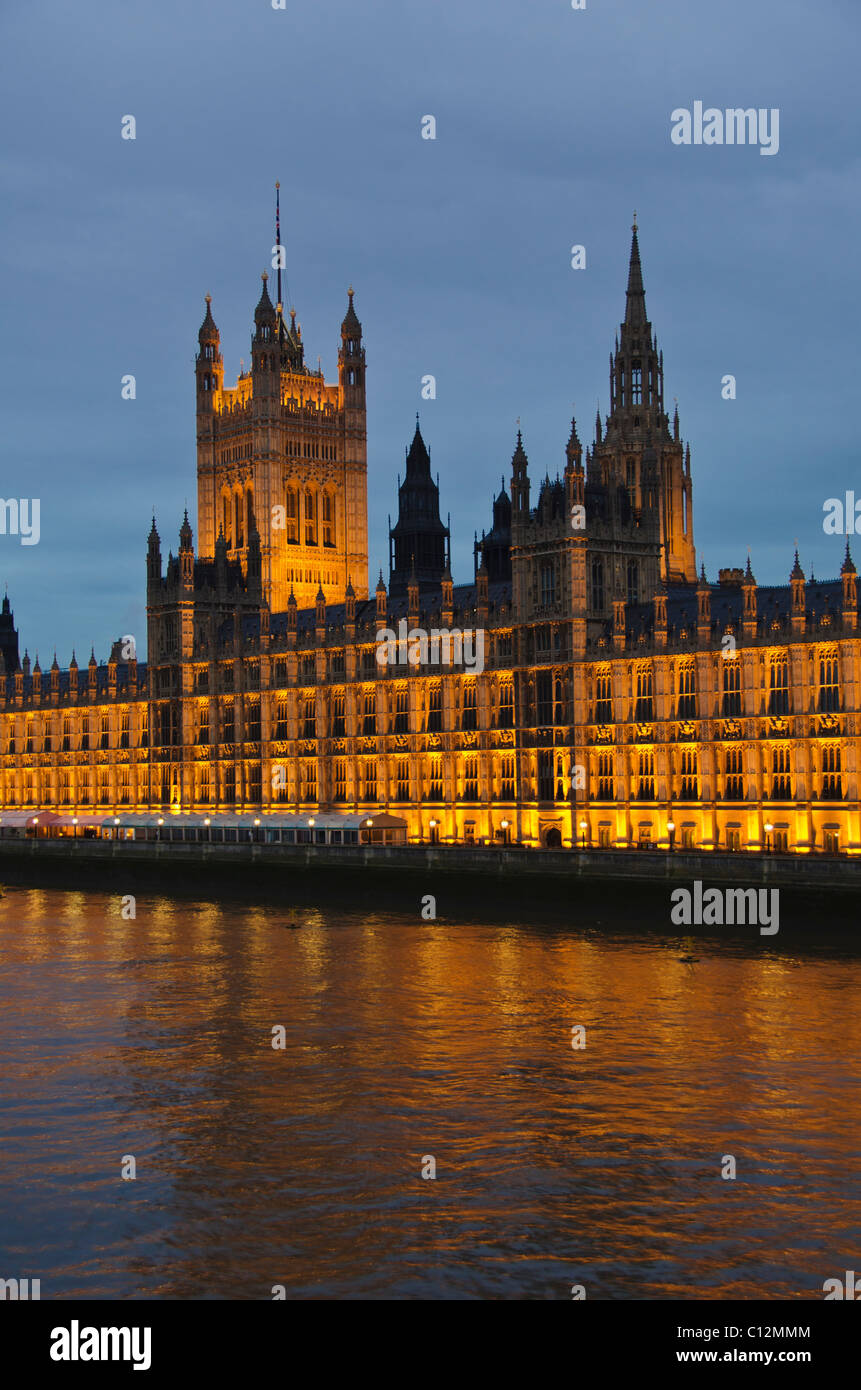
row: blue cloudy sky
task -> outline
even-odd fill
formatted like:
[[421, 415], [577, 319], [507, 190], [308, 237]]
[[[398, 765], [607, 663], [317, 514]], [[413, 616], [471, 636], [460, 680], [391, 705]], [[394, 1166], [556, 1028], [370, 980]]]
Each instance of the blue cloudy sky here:
[[[174, 547], [185, 501], [195, 522], [194, 350], [208, 290], [221, 334], [228, 381], [247, 357], [251, 319], [271, 247], [273, 183], [281, 179], [291, 289], [310, 360], [333, 375], [347, 286], [353, 283], [368, 355], [370, 557], [372, 572], [387, 562], [386, 521], [418, 407], [452, 526], [455, 579], [470, 578], [472, 531], [489, 523], [491, 497], [509, 466], [519, 415], [534, 478], [560, 469], [573, 406], [584, 445], [591, 437], [598, 399], [606, 412], [608, 355], [623, 307], [632, 210], [638, 209], [648, 308], [663, 351], [668, 409], [676, 395], [693, 458], [695, 542], [710, 574], [751, 554], [759, 582], [784, 582], [796, 536], [807, 573], [835, 575], [842, 543], [822, 533], [822, 501], [861, 484], [856, 434], [859, 189], [856, 70], [861, 11], [855, 0], [591, 0], [578, 12], [565, 0], [289, 0], [283, 12], [266, 0], [90, 0], [83, 6], [50, 0], [38, 6], [6, 6], [0, 19], [3, 237], [0, 252], [3, 495], [41, 498], [41, 544], [0, 536], [0, 581], [7, 582], [22, 640], [32, 653], [105, 657], [112, 636], [144, 632], [145, 539], [154, 507], [165, 548]], [[756, 148], [677, 146], [670, 141], [670, 113], [701, 99], [707, 106], [780, 108], [780, 153], [764, 158]], [[422, 374], [437, 376], [437, 400], [420, 402]], [[121, 401], [120, 377], [136, 374], [137, 401]], [[587, 269], [570, 269], [570, 246], [587, 246]], [[437, 117], [437, 141], [419, 138], [423, 115]], [[737, 376], [737, 400], [721, 400], [723, 374]], [[136, 116], [137, 141], [119, 138], [123, 115]]]

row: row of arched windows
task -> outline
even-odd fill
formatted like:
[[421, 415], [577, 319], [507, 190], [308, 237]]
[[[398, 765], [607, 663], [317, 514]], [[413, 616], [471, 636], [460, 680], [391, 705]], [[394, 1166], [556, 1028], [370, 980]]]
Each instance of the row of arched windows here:
[[329, 491], [321, 492], [313, 486], [302, 488], [289, 483], [285, 490], [286, 540], [292, 544], [317, 545], [334, 548], [335, 544], [335, 496]]
[[[605, 606], [605, 574], [604, 561], [599, 558], [593, 558], [589, 575], [588, 604], [593, 613], [603, 613]], [[640, 574], [638, 562], [633, 559], [627, 561], [626, 574], [626, 599], [629, 604], [637, 604], [640, 600]]]

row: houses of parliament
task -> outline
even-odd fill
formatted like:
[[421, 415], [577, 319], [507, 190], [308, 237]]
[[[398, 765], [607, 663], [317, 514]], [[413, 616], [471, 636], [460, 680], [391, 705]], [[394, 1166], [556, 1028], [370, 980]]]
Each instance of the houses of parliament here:
[[[114, 641], [108, 660], [43, 670], [20, 653], [9, 599], [0, 612], [0, 814], [52, 811], [84, 817], [130, 812], [395, 812], [406, 821], [411, 842], [510, 844], [561, 849], [639, 847], [809, 853], [860, 852], [858, 703], [861, 666], [856, 575], [848, 544], [838, 580], [806, 579], [797, 554], [786, 585], [759, 587], [751, 567], [721, 569], [713, 581], [696, 564], [690, 447], [665, 409], [664, 362], [647, 310], [636, 223], [631, 244], [624, 314], [610, 359], [609, 410], [584, 451], [575, 421], [560, 434], [559, 473], [535, 478], [520, 431], [487, 528], [475, 542], [472, 580], [456, 584], [428, 450], [418, 423], [407, 452], [387, 573], [369, 590], [367, 525], [366, 352], [351, 289], [341, 331], [336, 382], [308, 366], [300, 326], [262, 279], [248, 369], [226, 386], [220, 338], [208, 295], [195, 365], [197, 432], [197, 544], [187, 513], [166, 563], [154, 519], [146, 553], [147, 631], [145, 660], [130, 638]], [[482, 668], [411, 651], [381, 665], [378, 634], [405, 621], [410, 632], [483, 632]]]

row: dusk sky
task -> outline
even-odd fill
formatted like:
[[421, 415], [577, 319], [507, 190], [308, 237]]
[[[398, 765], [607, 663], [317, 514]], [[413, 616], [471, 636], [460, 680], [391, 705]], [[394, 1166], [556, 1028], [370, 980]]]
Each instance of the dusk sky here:
[[[710, 576], [751, 556], [759, 583], [787, 583], [796, 537], [805, 572], [836, 576], [844, 543], [823, 533], [823, 501], [861, 486], [855, 433], [860, 192], [856, 105], [859, 0], [659, 0], [591, 0], [578, 12], [565, 0], [318, 0], [273, 11], [271, 0], [155, 0], [134, 4], [92, 0], [82, 7], [50, 0], [38, 7], [7, 5], [0, 21], [2, 126], [3, 496], [41, 499], [40, 544], [0, 535], [0, 582], [7, 582], [22, 646], [43, 662], [107, 656], [113, 637], [145, 633], [145, 543], [154, 509], [165, 553], [174, 549], [185, 503], [196, 533], [194, 354], [207, 291], [221, 335], [226, 385], [235, 383], [273, 241], [274, 183], [280, 178], [289, 283], [310, 363], [335, 376], [340, 324], [352, 283], [367, 349], [370, 579], [388, 566], [386, 526], [418, 410], [451, 525], [454, 580], [471, 580], [473, 531], [490, 525], [491, 500], [509, 469], [519, 415], [533, 483], [562, 469], [573, 409], [584, 448], [608, 407], [608, 356], [622, 315], [633, 209], [637, 209], [648, 310], [664, 355], [666, 409], [678, 398], [683, 437], [691, 442], [695, 544]], [[779, 153], [764, 156], [756, 146], [676, 146], [670, 139], [672, 110], [703, 106], [779, 108]], [[436, 376], [437, 400], [421, 401], [421, 376]], [[136, 375], [137, 400], [121, 400], [123, 374]], [[737, 400], [721, 399], [723, 375], [737, 377]], [[571, 245], [586, 246], [586, 269], [571, 269]], [[421, 139], [421, 118], [436, 117], [437, 140]], [[135, 115], [137, 140], [120, 138], [124, 115]]]

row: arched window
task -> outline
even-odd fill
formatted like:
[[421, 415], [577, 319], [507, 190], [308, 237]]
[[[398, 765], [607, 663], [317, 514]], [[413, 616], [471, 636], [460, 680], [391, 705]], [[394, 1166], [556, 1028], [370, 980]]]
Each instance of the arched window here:
[[234, 496], [234, 533], [233, 542], [234, 548], [238, 548], [244, 545], [244, 521], [242, 496], [241, 492], [237, 492]]
[[312, 488], [307, 488], [305, 492], [305, 545], [317, 545], [317, 500], [315, 492]]
[[591, 582], [591, 605], [592, 610], [599, 613], [603, 611], [605, 606], [604, 591], [604, 568], [602, 559], [597, 558], [592, 561], [590, 578]]
[[627, 602], [630, 604], [635, 604], [639, 602], [639, 567], [636, 560], [629, 560], [627, 564]]
[[222, 530], [226, 541], [230, 544], [231, 532], [231, 516], [230, 499], [229, 494], [225, 493], [222, 496]]
[[541, 606], [545, 608], [554, 606], [556, 598], [556, 578], [554, 566], [550, 563], [546, 563], [541, 566], [540, 583], [540, 598]]
[[324, 546], [335, 547], [335, 528], [334, 524], [335, 514], [335, 507], [334, 498], [331, 493], [325, 492], [322, 497], [322, 537]]
[[246, 522], [246, 534], [250, 537], [255, 528], [253, 492], [250, 488], [246, 492], [245, 500]]
[[636, 359], [632, 362], [631, 383], [631, 404], [640, 404], [642, 401], [642, 368], [640, 359]]
[[286, 539], [289, 544], [299, 544], [299, 507], [298, 494], [296, 488], [288, 485], [286, 489], [285, 498]]
[[819, 710], [823, 712], [832, 712], [840, 710], [838, 657], [829, 653], [820, 657]]
[[688, 661], [684, 661], [679, 664], [677, 672], [678, 687], [677, 710], [677, 717], [681, 719], [697, 718], [697, 701], [696, 672], [693, 663]]

